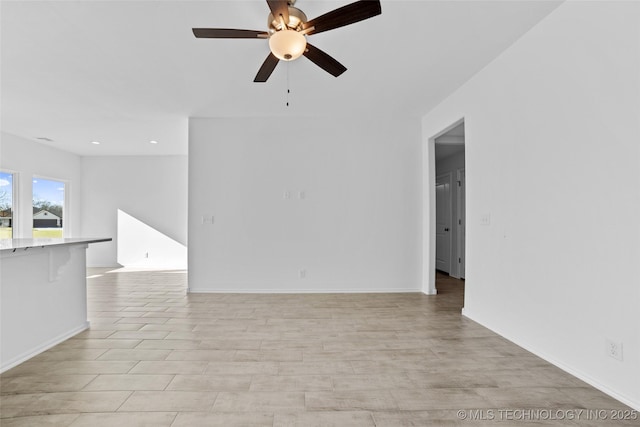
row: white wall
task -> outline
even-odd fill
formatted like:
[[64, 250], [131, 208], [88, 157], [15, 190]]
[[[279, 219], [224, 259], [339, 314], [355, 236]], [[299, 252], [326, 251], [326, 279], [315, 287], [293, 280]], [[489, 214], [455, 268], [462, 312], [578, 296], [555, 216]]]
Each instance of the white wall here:
[[[636, 269], [640, 256], [640, 108], [640, 4], [631, 2], [566, 2], [466, 84], [422, 119], [425, 142], [464, 116], [466, 136], [467, 214], [466, 315], [640, 410], [640, 290]], [[605, 354], [606, 338], [623, 343], [623, 362], [614, 359]], [[433, 186], [433, 163], [426, 162], [427, 185]], [[425, 233], [433, 224], [433, 206], [428, 204]], [[425, 240], [426, 260], [434, 256], [429, 238]], [[480, 225], [480, 216], [490, 214], [490, 225]], [[426, 144], [424, 152], [433, 154], [432, 141]]]
[[17, 190], [14, 204], [18, 217], [14, 219], [14, 238], [32, 238], [32, 205], [33, 201], [32, 190], [32, 181], [34, 176], [65, 182], [64, 231], [65, 237], [80, 237], [80, 224], [81, 160], [79, 156], [10, 134], [2, 132], [0, 136], [0, 169], [18, 173], [18, 178], [13, 180]]
[[187, 240], [187, 175], [188, 162], [186, 156], [110, 156], [104, 157], [82, 157], [82, 192], [82, 236], [111, 237], [114, 241], [90, 246], [87, 252], [87, 265], [110, 267], [121, 265], [128, 267], [187, 268], [186, 246]]
[[[419, 291], [421, 259], [421, 168], [420, 123], [417, 119], [379, 119], [280, 118], [276, 119], [194, 119], [190, 121], [189, 154], [189, 288], [196, 292], [220, 291], [297, 292]], [[202, 216], [214, 216], [214, 225], [202, 223]], [[300, 270], [306, 270], [306, 278], [300, 278]], [[287, 200], [284, 192], [291, 192]]]

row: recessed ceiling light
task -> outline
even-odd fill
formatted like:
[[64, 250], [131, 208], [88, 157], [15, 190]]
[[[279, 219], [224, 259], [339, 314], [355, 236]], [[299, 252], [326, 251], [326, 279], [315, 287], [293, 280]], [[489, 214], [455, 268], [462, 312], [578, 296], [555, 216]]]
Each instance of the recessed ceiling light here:
[[95, 145], [99, 145], [101, 143], [98, 141], [92, 141], [91, 143]]
[[152, 143], [150, 144], [158, 144], [158, 141], [152, 140], [148, 142]]

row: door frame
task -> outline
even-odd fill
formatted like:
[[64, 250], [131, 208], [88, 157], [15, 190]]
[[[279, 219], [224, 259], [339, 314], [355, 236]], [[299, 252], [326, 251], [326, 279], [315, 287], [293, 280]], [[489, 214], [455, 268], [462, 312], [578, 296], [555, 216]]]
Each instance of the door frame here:
[[[456, 171], [458, 185], [456, 193], [456, 232], [457, 246], [456, 244], [458, 262], [456, 262], [456, 278], [464, 279], [465, 275], [463, 267], [466, 263], [465, 254], [466, 250], [466, 173], [465, 168], [459, 168]], [[460, 206], [464, 206], [463, 210]]]

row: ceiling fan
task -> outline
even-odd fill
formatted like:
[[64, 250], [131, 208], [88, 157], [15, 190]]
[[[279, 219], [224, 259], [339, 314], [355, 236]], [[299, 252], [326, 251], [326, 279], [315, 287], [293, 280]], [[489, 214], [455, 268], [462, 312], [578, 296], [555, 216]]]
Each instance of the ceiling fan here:
[[347, 69], [331, 56], [306, 41], [306, 36], [330, 30], [355, 23], [381, 14], [380, 0], [360, 0], [334, 10], [311, 20], [307, 20], [306, 15], [299, 9], [293, 6], [296, 0], [266, 0], [271, 12], [268, 17], [268, 31], [260, 31], [236, 29], [212, 28], [192, 28], [195, 38], [247, 38], [268, 39], [271, 52], [260, 68], [253, 82], [266, 82], [280, 60], [291, 61], [296, 59], [303, 55], [324, 70], [336, 77], [342, 74]]

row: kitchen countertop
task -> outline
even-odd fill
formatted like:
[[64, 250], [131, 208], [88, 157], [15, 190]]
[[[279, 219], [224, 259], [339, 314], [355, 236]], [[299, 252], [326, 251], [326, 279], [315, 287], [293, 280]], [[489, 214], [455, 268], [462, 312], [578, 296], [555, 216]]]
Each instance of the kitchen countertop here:
[[0, 239], [0, 250], [14, 250], [23, 249], [25, 250], [30, 248], [43, 247], [67, 245], [78, 244], [85, 244], [111, 241], [113, 238], [84, 238], [81, 237], [77, 238], [39, 238], [35, 239], [31, 238], [13, 239]]

